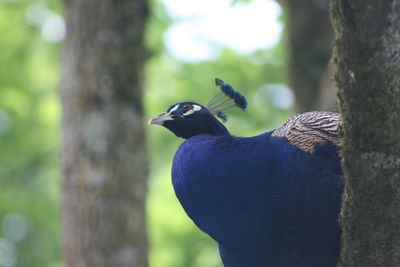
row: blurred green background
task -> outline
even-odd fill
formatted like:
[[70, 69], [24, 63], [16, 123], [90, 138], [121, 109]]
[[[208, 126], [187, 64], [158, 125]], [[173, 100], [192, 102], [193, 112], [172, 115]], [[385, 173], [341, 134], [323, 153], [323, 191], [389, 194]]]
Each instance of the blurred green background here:
[[[60, 2], [48, 0], [0, 0], [0, 228], [0, 266], [37, 267], [62, 266], [60, 243], [60, 201], [58, 147], [59, 138], [60, 106], [58, 95], [60, 46], [65, 33]], [[184, 30], [191, 22], [188, 18], [201, 17], [201, 14], [187, 15], [180, 9], [174, 10], [174, 6], [183, 6], [183, 1], [160, 1], [152, 0], [147, 35], [149, 54], [146, 66], [145, 99], [146, 119], [162, 112], [171, 104], [184, 100], [189, 100], [204, 103], [218, 91], [213, 84], [214, 77], [219, 77], [230, 83], [247, 97], [249, 104], [248, 111], [230, 110], [227, 126], [234, 135], [241, 136], [255, 135], [274, 128], [292, 114], [293, 95], [286, 85], [286, 48], [280, 34], [284, 33], [285, 14], [274, 1], [266, 1], [278, 11], [270, 20], [284, 29], [269, 33], [267, 25], [262, 26], [264, 32], [260, 33], [259, 28], [249, 28], [255, 34], [274, 35], [275, 40], [264, 46], [245, 48], [235, 47], [234, 33], [226, 37], [210, 39], [206, 36], [195, 35], [193, 39], [206, 44], [203, 53], [202, 48], [194, 47], [192, 53], [198, 57], [191, 58], [168, 40], [179, 40], [179, 27]], [[196, 228], [184, 213], [175, 197], [170, 180], [171, 161], [176, 148], [183, 141], [161, 127], [149, 127], [147, 131], [150, 163], [149, 192], [147, 199], [148, 227], [150, 242], [150, 265], [157, 267], [221, 266], [216, 244]], [[251, 13], [251, 6], [260, 1], [224, 1], [226, 10], [222, 10], [211, 1], [204, 1], [204, 9], [214, 10], [222, 18], [231, 11], [246, 10]]]

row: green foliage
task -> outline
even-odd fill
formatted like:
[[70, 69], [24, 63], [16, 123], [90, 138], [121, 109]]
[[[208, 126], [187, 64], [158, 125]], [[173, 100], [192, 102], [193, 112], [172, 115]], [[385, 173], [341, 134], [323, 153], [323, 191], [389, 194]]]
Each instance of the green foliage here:
[[[58, 80], [58, 48], [53, 44], [46, 43], [40, 35], [40, 28], [32, 22], [28, 23], [29, 12], [39, 3], [34, 1], [3, 1], [0, 5], [0, 33], [1, 37], [0, 48], [0, 105], [0, 179], [1, 184], [0, 193], [0, 220], [2, 227], [0, 242], [0, 266], [60, 266], [59, 233], [59, 218], [58, 166], [57, 139], [58, 133], [59, 105], [56, 92]], [[51, 12], [45, 1], [40, 1], [42, 8]], [[59, 8], [53, 4], [52, 9]]]
[[[0, 222], [3, 226], [0, 235], [0, 266], [28, 266], [32, 267], [61, 266], [59, 210], [60, 195], [59, 188], [58, 144], [59, 137], [60, 105], [57, 93], [59, 70], [59, 50], [57, 45], [45, 41], [41, 35], [40, 17], [32, 18], [32, 13], [38, 15], [40, 11], [55, 12], [60, 9], [58, 1], [11, 0], [0, 2], [0, 67], [0, 183]], [[227, 126], [236, 136], [250, 136], [269, 130], [283, 122], [290, 114], [292, 110], [281, 110], [271, 105], [270, 93], [266, 89], [267, 84], [285, 84], [285, 50], [282, 43], [270, 50], [262, 50], [249, 55], [241, 55], [225, 48], [218, 59], [194, 64], [182, 63], [173, 58], [165, 51], [162, 41], [162, 35], [172, 21], [160, 3], [153, 1], [148, 28], [147, 40], [149, 55], [146, 67], [145, 106], [147, 119], [162, 112], [171, 104], [184, 100], [192, 100], [203, 104], [218, 91], [212, 80], [219, 77], [230, 83], [247, 97], [249, 104], [248, 111], [233, 110], [228, 112], [229, 118]], [[153, 267], [214, 267], [221, 266], [216, 244], [207, 236], [197, 229], [186, 215], [175, 197], [170, 180], [171, 159], [177, 147], [182, 141], [161, 127], [150, 127], [148, 131], [148, 144], [151, 159], [148, 204], [148, 229], [151, 243], [150, 262]], [[5, 245], [14, 250], [16, 263], [6, 265], [7, 257], [12, 258], [12, 251], [7, 254], [1, 248]], [[26, 235], [22, 234], [26, 222]]]

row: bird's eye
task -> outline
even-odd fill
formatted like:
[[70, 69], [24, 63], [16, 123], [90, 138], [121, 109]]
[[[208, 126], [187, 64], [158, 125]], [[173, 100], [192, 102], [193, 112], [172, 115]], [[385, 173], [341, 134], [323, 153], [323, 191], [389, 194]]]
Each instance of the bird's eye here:
[[190, 110], [191, 109], [191, 105], [187, 104], [183, 105], [182, 109], [186, 110]]

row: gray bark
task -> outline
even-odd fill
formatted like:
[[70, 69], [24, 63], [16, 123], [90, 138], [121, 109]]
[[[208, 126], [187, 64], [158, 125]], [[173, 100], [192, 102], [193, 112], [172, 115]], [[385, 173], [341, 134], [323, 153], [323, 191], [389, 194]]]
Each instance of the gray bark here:
[[333, 37], [333, 31], [329, 16], [328, 0], [280, 0], [287, 8], [288, 12], [289, 58], [289, 83], [294, 92], [296, 100], [296, 108], [298, 113], [314, 110], [333, 110], [336, 104], [336, 91], [332, 84], [331, 73], [327, 67], [331, 57]]
[[339, 105], [343, 123], [341, 131], [342, 139], [341, 154], [346, 183], [341, 218], [343, 229], [340, 266], [400, 266], [400, 95], [400, 0], [367, 0], [363, 1], [347, 0], [331, 0], [331, 13], [337, 36], [335, 46], [336, 80], [339, 90]]
[[142, 76], [145, 51], [143, 41], [147, 11], [147, 0], [105, 0], [101, 1], [89, 0], [64, 0], [65, 16], [68, 30], [62, 53], [62, 68], [61, 93], [63, 114], [62, 123], [62, 145], [61, 149], [63, 182], [62, 184], [63, 240], [65, 265], [73, 267], [117, 267], [147, 266], [147, 245], [145, 207], [147, 164], [143, 123], [142, 90]]

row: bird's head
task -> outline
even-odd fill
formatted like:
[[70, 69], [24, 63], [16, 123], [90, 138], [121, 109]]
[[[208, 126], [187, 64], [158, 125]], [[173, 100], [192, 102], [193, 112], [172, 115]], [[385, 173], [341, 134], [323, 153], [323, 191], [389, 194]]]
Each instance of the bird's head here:
[[186, 139], [196, 135], [203, 134], [219, 135], [224, 134], [230, 134], [226, 128], [215, 116], [217, 116], [225, 122], [227, 120], [227, 116], [223, 112], [228, 109], [237, 106], [244, 110], [247, 106], [246, 98], [236, 91], [228, 84], [219, 79], [215, 79], [216, 84], [221, 88], [221, 92], [217, 96], [213, 98], [204, 106], [194, 102], [180, 102], [173, 105], [168, 108], [167, 111], [153, 118], [149, 122], [149, 124], [154, 124], [161, 125], [172, 131], [175, 135]]

